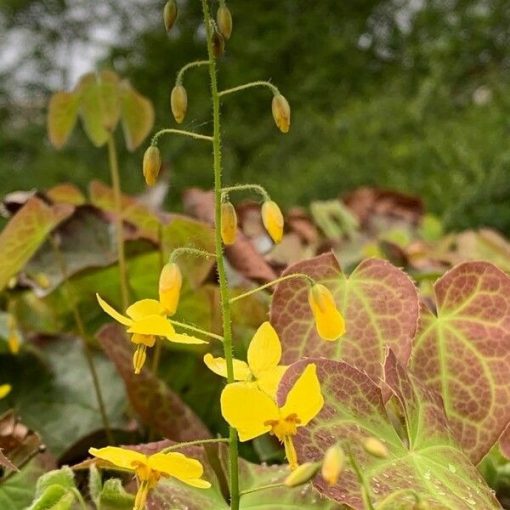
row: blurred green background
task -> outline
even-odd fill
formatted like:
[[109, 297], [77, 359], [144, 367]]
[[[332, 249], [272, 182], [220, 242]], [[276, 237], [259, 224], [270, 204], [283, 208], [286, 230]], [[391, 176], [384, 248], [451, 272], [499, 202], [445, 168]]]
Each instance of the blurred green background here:
[[[234, 32], [220, 65], [220, 85], [225, 88], [257, 79], [269, 79], [279, 87], [292, 106], [292, 127], [288, 136], [278, 133], [271, 116], [271, 94], [264, 88], [225, 97], [223, 113], [226, 182], [260, 182], [285, 206], [330, 198], [361, 185], [375, 185], [420, 195], [429, 210], [440, 215], [449, 229], [492, 225], [510, 234], [510, 153], [509, 134], [510, 86], [510, 2], [506, 0], [346, 0], [232, 0], [228, 3], [234, 17]], [[69, 180], [84, 187], [91, 178], [108, 179], [106, 148], [94, 149], [78, 127], [65, 149], [57, 153], [47, 142], [45, 119], [47, 101], [52, 91], [73, 87], [79, 75], [94, 68], [113, 68], [153, 101], [156, 109], [156, 128], [175, 126], [169, 107], [169, 93], [181, 65], [205, 56], [198, 0], [180, 0], [177, 27], [167, 36], [160, 17], [164, 1], [144, 0], [0, 0], [0, 28], [3, 40], [0, 57], [0, 192], [45, 187]], [[172, 181], [167, 206], [178, 209], [182, 190], [191, 185], [211, 186], [210, 149], [199, 142], [166, 137], [160, 145]], [[195, 69], [185, 76], [190, 108], [183, 128], [206, 132], [210, 131], [207, 70]], [[124, 190], [142, 192], [141, 163], [143, 147], [133, 154], [126, 153], [119, 135]]]

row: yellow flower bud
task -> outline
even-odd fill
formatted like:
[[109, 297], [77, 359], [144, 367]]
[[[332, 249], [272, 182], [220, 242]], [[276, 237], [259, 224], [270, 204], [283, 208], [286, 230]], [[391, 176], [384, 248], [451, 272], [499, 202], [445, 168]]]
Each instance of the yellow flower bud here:
[[363, 440], [362, 445], [366, 452], [375, 457], [383, 459], [389, 457], [389, 452], [386, 446], [378, 439], [374, 437], [369, 437]]
[[216, 31], [215, 30], [212, 39], [213, 53], [216, 59], [223, 55], [225, 47], [225, 42], [224, 38], [222, 34]]
[[320, 463], [316, 462], [312, 463], [311, 462], [307, 462], [300, 465], [295, 469], [287, 476], [283, 482], [285, 486], [290, 487], [296, 487], [304, 484], [309, 482], [317, 473], [320, 468]]
[[310, 288], [308, 296], [309, 303], [316, 325], [317, 331], [320, 337], [326, 340], [333, 341], [345, 334], [345, 321], [341, 313], [337, 308], [332, 294], [326, 286], [317, 283]]
[[179, 84], [174, 86], [171, 92], [171, 110], [174, 117], [177, 123], [180, 124], [182, 123], [186, 115], [187, 111], [187, 94], [186, 90], [183, 86]]
[[14, 315], [10, 314], [7, 319], [8, 332], [8, 336], [7, 340], [9, 349], [12, 354], [18, 354], [20, 348], [21, 340], [20, 333], [19, 333], [16, 319]]
[[179, 267], [176, 263], [171, 262], [164, 266], [161, 272], [159, 282], [159, 300], [165, 311], [168, 316], [175, 314], [178, 305], [182, 283], [182, 274]]
[[144, 154], [143, 161], [143, 174], [147, 185], [152, 186], [156, 183], [157, 179], [161, 166], [161, 160], [160, 153], [159, 149], [155, 146], [151, 145], [146, 150]]
[[263, 203], [261, 211], [262, 219], [265, 228], [275, 243], [279, 243], [283, 236], [284, 219], [281, 211], [278, 205], [273, 201], [267, 200]]
[[223, 202], [221, 209], [221, 235], [224, 245], [231, 245], [235, 243], [237, 232], [237, 216], [236, 211], [234, 207], [231, 202]]
[[232, 20], [232, 16], [230, 11], [226, 5], [221, 5], [217, 12], [217, 22], [218, 28], [221, 33], [226, 40], [230, 39], [232, 31], [233, 22]]
[[163, 14], [165, 27], [167, 32], [171, 30], [177, 18], [178, 12], [177, 4], [175, 0], [168, 0], [164, 8], [164, 12]]
[[327, 449], [323, 460], [321, 474], [325, 481], [331, 486], [336, 484], [343, 470], [345, 463], [345, 455], [342, 449], [337, 445], [333, 445]]
[[10, 393], [12, 389], [11, 385], [7, 384], [2, 384], [4, 385], [0, 385], [0, 399], [4, 398], [5, 397]]
[[143, 344], [138, 344], [133, 356], [133, 362], [134, 372], [137, 376], [141, 371], [145, 363], [146, 359], [146, 346]]
[[272, 103], [272, 112], [274, 120], [276, 124], [280, 131], [284, 133], [288, 133], [290, 127], [291, 113], [290, 106], [288, 102], [284, 96], [280, 94], [276, 94], [273, 98]]

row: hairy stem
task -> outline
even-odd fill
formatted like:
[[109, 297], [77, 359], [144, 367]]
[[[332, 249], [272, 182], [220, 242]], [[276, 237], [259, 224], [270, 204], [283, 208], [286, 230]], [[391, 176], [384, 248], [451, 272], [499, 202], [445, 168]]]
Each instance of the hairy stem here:
[[122, 196], [120, 182], [120, 176], [115, 142], [112, 133], [108, 139], [108, 148], [109, 162], [114, 198], [116, 236], [118, 260], [122, 303], [123, 310], [126, 310], [129, 305], [129, 288], [125, 252], [123, 229]]
[[[207, 36], [207, 45], [209, 60], [209, 68], [213, 114], [213, 153], [215, 208], [215, 248], [220, 290], [224, 341], [224, 352], [227, 368], [227, 378], [229, 383], [234, 382], [233, 355], [231, 319], [231, 315], [228, 286], [223, 256], [223, 248], [221, 234], [221, 207], [222, 181], [221, 177], [222, 165], [221, 138], [220, 109], [220, 98], [218, 90], [216, 62], [213, 50], [211, 17], [207, 0], [201, 0]], [[238, 443], [236, 429], [229, 427], [229, 465], [230, 499], [231, 510], [239, 510], [238, 456]]]
[[213, 137], [179, 129], [168, 128], [159, 131], [154, 135], [151, 141], [151, 145], [157, 145], [159, 137], [165, 134], [175, 134], [183, 136], [191, 137], [191, 138], [199, 140], [203, 140], [211, 142], [213, 141]]
[[160, 451], [163, 453], [167, 453], [171, 451], [190, 446], [207, 444], [218, 443], [228, 443], [230, 438], [217, 438], [215, 439], [209, 439], [195, 440], [186, 442], [182, 442], [171, 446]]
[[274, 95], [280, 94], [279, 90], [276, 86], [271, 83], [267, 81], [255, 81], [245, 84], [241, 85], [228, 89], [219, 92], [219, 96], [221, 97], [229, 94], [234, 93], [245, 90], [250, 88], [263, 86], [268, 88], [272, 91]]
[[270, 484], [262, 486], [257, 487], [243, 491], [239, 494], [243, 495], [265, 490], [281, 487], [285, 487], [286, 486], [282, 483], [272, 483], [274, 484]]
[[59, 248], [57, 240], [51, 235], [50, 240], [63, 280], [62, 284], [66, 297], [67, 302], [71, 309], [75, 323], [77, 329], [82, 342], [83, 350], [90, 374], [92, 379], [98, 405], [106, 435], [109, 443], [113, 444], [114, 440], [106, 410], [98, 375], [88, 341], [83, 319], [82, 318], [78, 307], [76, 303], [72, 285], [68, 278], [68, 272], [65, 260]]
[[206, 65], [210, 64], [208, 60], [199, 60], [201, 61], [197, 61], [189, 63], [182, 67], [178, 73], [176, 79], [176, 85], [181, 85], [183, 80], [183, 76], [186, 71], [192, 68]]
[[173, 319], [167, 319], [171, 324], [193, 332], [198, 333], [223, 342], [224, 338], [221, 336], [203, 329], [193, 326], [189, 324], [177, 321]]
[[179, 257], [186, 254], [188, 255], [201, 257], [206, 258], [216, 258], [216, 254], [200, 249], [196, 248], [186, 247], [179, 247], [174, 249], [171, 254], [169, 258], [169, 262], [175, 262], [177, 259]]
[[269, 282], [263, 285], [246, 292], [235, 297], [230, 299], [231, 304], [237, 301], [247, 297], [267, 288], [268, 288], [286, 280], [297, 278], [304, 279], [313, 286], [316, 282], [310, 276], [303, 273], [294, 273], [279, 278]]
[[242, 191], [253, 190], [261, 195], [265, 201], [269, 201], [270, 197], [266, 190], [261, 186], [257, 184], [241, 184], [243, 185], [238, 185], [227, 187], [222, 188], [222, 194], [227, 195], [231, 192]]

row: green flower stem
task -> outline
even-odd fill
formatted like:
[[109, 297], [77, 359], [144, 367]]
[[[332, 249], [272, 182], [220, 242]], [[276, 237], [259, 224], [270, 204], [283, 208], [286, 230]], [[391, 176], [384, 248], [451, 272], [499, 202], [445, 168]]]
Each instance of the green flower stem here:
[[66, 300], [71, 309], [75, 323], [77, 329], [82, 342], [83, 350], [85, 357], [93, 383], [95, 394], [107, 438], [109, 443], [113, 444], [114, 440], [106, 410], [98, 375], [88, 341], [85, 326], [78, 307], [75, 300], [72, 285], [68, 278], [68, 272], [65, 260], [60, 250], [57, 242], [54, 236], [50, 236], [50, 241], [59, 267], [63, 278], [63, 282], [62, 286], [66, 296]]
[[250, 489], [240, 492], [240, 495], [244, 495], [260, 491], [265, 490], [282, 487], [285, 487], [284, 483], [273, 483], [275, 484], [270, 484]]
[[174, 249], [171, 254], [169, 258], [169, 262], [176, 262], [177, 258], [183, 255], [189, 255], [207, 258], [216, 258], [216, 254], [208, 252], [204, 250], [196, 248], [186, 247], [179, 247]]
[[294, 273], [279, 278], [260, 286], [253, 289], [230, 299], [231, 304], [237, 301], [247, 297], [260, 291], [275, 285], [282, 282], [286, 280], [297, 278], [301, 279], [305, 279], [311, 286], [316, 284], [315, 280], [308, 275], [301, 273]]
[[173, 134], [190, 137], [194, 139], [207, 141], [211, 142], [213, 141], [213, 137], [192, 132], [178, 129], [168, 128], [167, 129], [163, 129], [157, 132], [153, 137], [151, 141], [151, 145], [156, 146], [158, 142], [159, 137], [165, 134]]
[[179, 71], [176, 77], [176, 85], [181, 85], [183, 80], [183, 76], [186, 71], [192, 68], [208, 65], [210, 61], [206, 60], [199, 60], [201, 61], [197, 61], [189, 63], [182, 67]]
[[371, 500], [370, 492], [370, 488], [359, 466], [355, 459], [349, 446], [347, 446], [346, 449], [348, 454], [349, 460], [355, 472], [359, 482], [362, 488], [363, 499], [367, 507], [367, 510], [375, 510], [375, 509]]
[[222, 443], [228, 443], [230, 438], [217, 438], [215, 439], [206, 439], [183, 442], [176, 444], [161, 450], [161, 453], [165, 453], [190, 446], [207, 444]]
[[[234, 382], [233, 357], [231, 314], [229, 299], [229, 291], [223, 255], [223, 247], [221, 235], [221, 207], [222, 181], [221, 177], [222, 165], [221, 138], [220, 109], [220, 98], [218, 90], [216, 62], [213, 50], [213, 42], [212, 21], [207, 0], [201, 0], [204, 20], [207, 36], [207, 46], [209, 61], [209, 68], [213, 117], [213, 158], [215, 205], [215, 237], [216, 259], [220, 290], [224, 343], [224, 352], [227, 368], [227, 379], [229, 383]], [[231, 510], [239, 510], [239, 504], [238, 444], [237, 433], [233, 427], [229, 427], [229, 466], [230, 504]]]
[[232, 192], [240, 191], [253, 190], [258, 193], [263, 197], [264, 201], [269, 201], [270, 197], [266, 190], [261, 186], [257, 184], [245, 184], [241, 185], [238, 185], [222, 188], [222, 195], [227, 195]]
[[218, 96], [222, 97], [229, 94], [234, 93], [255, 87], [263, 86], [268, 88], [272, 91], [275, 96], [280, 94], [279, 90], [276, 86], [271, 83], [267, 81], [255, 81], [245, 84], [241, 85], [228, 89], [219, 92]]
[[129, 288], [125, 252], [123, 229], [122, 194], [121, 193], [120, 178], [116, 147], [112, 133], [108, 139], [108, 150], [110, 171], [114, 197], [115, 217], [117, 251], [119, 268], [121, 293], [123, 310], [126, 310], [129, 305]]
[[168, 319], [171, 324], [193, 332], [201, 334], [208, 337], [213, 338], [222, 342], [225, 341], [223, 337], [214, 333], [204, 330], [188, 324], [177, 321], [172, 319]]
[[78, 489], [74, 488], [71, 488], [71, 492], [74, 494], [78, 501], [82, 510], [88, 510], [88, 507], [86, 503]]

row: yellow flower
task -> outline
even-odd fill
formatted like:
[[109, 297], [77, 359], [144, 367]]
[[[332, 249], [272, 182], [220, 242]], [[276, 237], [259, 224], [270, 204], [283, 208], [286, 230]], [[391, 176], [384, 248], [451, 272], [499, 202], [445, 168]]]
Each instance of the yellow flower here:
[[16, 319], [13, 315], [9, 315], [7, 319], [8, 333], [8, 338], [7, 340], [9, 349], [12, 354], [18, 354], [20, 347], [21, 341], [21, 337], [17, 325]]
[[201, 478], [203, 474], [203, 466], [198, 460], [189, 458], [182, 454], [174, 452], [166, 453], [158, 453], [148, 456], [132, 450], [110, 446], [101, 449], [89, 448], [89, 454], [106, 461], [124, 470], [134, 471], [138, 481], [138, 489], [135, 500], [134, 510], [144, 510], [149, 490], [155, 487], [160, 478], [172, 477], [194, 487], [207, 489], [211, 486], [209, 482]]
[[345, 321], [341, 313], [337, 308], [332, 294], [326, 286], [317, 283], [310, 288], [308, 296], [309, 304], [314, 317], [318, 334], [324, 339], [332, 341], [337, 339], [345, 334]]
[[278, 244], [281, 240], [283, 236], [284, 221], [282, 213], [278, 205], [273, 200], [266, 200], [263, 204], [261, 210], [262, 220], [265, 228], [275, 243]]
[[165, 311], [166, 315], [171, 316], [175, 314], [179, 301], [182, 282], [182, 274], [179, 267], [176, 263], [171, 262], [164, 265], [160, 274], [159, 285], [159, 300]]
[[230, 245], [234, 244], [236, 239], [237, 233], [237, 223], [238, 223], [236, 211], [232, 203], [230, 202], [223, 202], [221, 208], [221, 234], [222, 240], [225, 245]]
[[8, 395], [12, 389], [11, 385], [7, 384], [2, 384], [4, 385], [0, 385], [0, 399], [2, 399]]
[[285, 404], [281, 407], [269, 396], [258, 388], [252, 385], [240, 382], [227, 385], [222, 392], [221, 399], [221, 409], [223, 417], [233, 427], [237, 429], [240, 441], [246, 441], [264, 434], [268, 432], [277, 437], [280, 442], [284, 444], [286, 456], [292, 470], [298, 466], [296, 451], [293, 444], [293, 437], [297, 432], [298, 427], [306, 426], [322, 409], [324, 402], [316, 372], [316, 364], [308, 364], [287, 395]]
[[127, 327], [127, 332], [132, 334], [131, 341], [137, 346], [133, 358], [133, 362], [135, 374], [139, 374], [145, 362], [146, 356], [146, 348], [155, 346], [156, 336], [164, 337], [171, 342], [189, 344], [201, 344], [206, 342], [191, 336], [176, 333], [173, 327], [165, 317], [166, 311], [162, 304], [158, 301], [153, 299], [144, 299], [136, 302], [126, 309], [126, 315], [122, 315], [107, 303], [97, 294], [96, 295], [100, 306], [105, 312], [118, 322]]
[[[234, 379], [237, 381], [255, 381], [258, 387], [269, 395], [274, 397], [279, 383], [287, 367], [278, 365], [280, 361], [282, 352], [280, 341], [276, 332], [269, 322], [264, 322], [258, 329], [251, 341], [248, 350], [247, 357], [248, 363], [235, 359], [233, 360], [234, 368]], [[220, 357], [216, 358], [209, 353], [204, 356], [204, 361], [210, 370], [223, 377], [227, 377], [226, 359]]]

